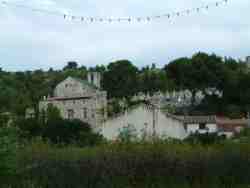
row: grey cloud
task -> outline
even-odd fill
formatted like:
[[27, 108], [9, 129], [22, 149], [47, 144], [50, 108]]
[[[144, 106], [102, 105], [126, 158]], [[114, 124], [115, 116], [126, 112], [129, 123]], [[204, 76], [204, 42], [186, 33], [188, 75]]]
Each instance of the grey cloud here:
[[[82, 23], [78, 21], [68, 21], [56, 16], [50, 16], [39, 13], [35, 13], [18, 9], [6, 8], [0, 7], [0, 57], [1, 55], [0, 67], [10, 70], [18, 70], [42, 68], [47, 69], [50, 67], [59, 68], [63, 67], [68, 60], [75, 60], [82, 64], [90, 66], [97, 64], [106, 64], [114, 60], [127, 58], [134, 62], [137, 66], [154, 63], [160, 66], [175, 58], [182, 56], [189, 56], [198, 51], [213, 52], [223, 56], [232, 56], [236, 58], [243, 58], [249, 54], [250, 34], [249, 12], [250, 2], [246, 0], [239, 0], [237, 1], [229, 1], [229, 4], [224, 7], [214, 8], [208, 11], [205, 10], [199, 13], [194, 13], [185, 17], [174, 18], [170, 20], [164, 19], [150, 23], [113, 23], [109, 24], [99, 23]], [[33, 0], [28, 3], [35, 7], [41, 7], [48, 10], [55, 10], [63, 12], [73, 13], [85, 16], [89, 15], [98, 16], [129, 16], [154, 15], [198, 6], [214, 1], [204, 0], [198, 3], [196, 0], [159, 1], [150, 3], [143, 0], [131, 0], [125, 1], [107, 0], [102, 2], [95, 0], [82, 1], [78, 0], [67, 1], [49, 0], [43, 1], [37, 0]]]

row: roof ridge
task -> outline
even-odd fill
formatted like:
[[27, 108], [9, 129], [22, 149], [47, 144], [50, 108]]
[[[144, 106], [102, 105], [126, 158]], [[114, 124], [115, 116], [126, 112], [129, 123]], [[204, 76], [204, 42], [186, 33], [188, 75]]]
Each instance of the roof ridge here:
[[81, 82], [79, 83], [87, 85], [94, 89], [98, 89], [95, 85], [89, 82], [85, 79], [83, 79], [76, 77], [68, 76], [72, 78], [72, 79], [76, 79], [74, 80]]

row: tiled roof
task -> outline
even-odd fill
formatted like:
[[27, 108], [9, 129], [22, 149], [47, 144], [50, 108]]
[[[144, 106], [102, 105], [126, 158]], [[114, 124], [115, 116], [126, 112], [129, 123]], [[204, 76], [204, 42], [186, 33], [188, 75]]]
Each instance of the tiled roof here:
[[45, 100], [50, 101], [60, 101], [73, 100], [88, 99], [92, 97], [88, 96], [86, 97], [50, 97]]
[[217, 117], [216, 120], [217, 124], [226, 125], [236, 125], [234, 126], [241, 125], [247, 125], [249, 120], [247, 119], [233, 119], [225, 118]]
[[227, 118], [217, 117], [216, 120], [217, 124], [219, 129], [225, 131], [229, 132], [233, 132], [237, 131], [237, 128], [242, 127], [240, 128], [244, 128], [248, 126], [249, 124], [249, 120], [247, 119], [231, 119]]
[[184, 116], [184, 120], [183, 120], [185, 124], [193, 124], [208, 123], [216, 123], [216, 117], [214, 116]]

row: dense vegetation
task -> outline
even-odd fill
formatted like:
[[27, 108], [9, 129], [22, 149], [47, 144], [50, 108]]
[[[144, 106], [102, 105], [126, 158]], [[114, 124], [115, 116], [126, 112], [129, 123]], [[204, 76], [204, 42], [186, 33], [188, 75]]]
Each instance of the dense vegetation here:
[[[27, 107], [33, 107], [38, 114], [38, 102], [43, 96], [52, 95], [53, 89], [57, 84], [68, 76], [72, 76], [86, 79], [86, 75], [88, 70], [101, 72], [103, 75], [102, 86], [108, 93], [108, 98], [124, 98], [128, 99], [135, 94], [139, 92], [148, 93], [152, 94], [157, 91], [163, 91], [182, 90], [187, 89], [191, 91], [194, 97], [199, 89], [206, 97], [200, 106], [193, 107], [187, 111], [190, 113], [197, 112], [205, 114], [224, 113], [238, 117], [244, 115], [249, 111], [250, 105], [250, 74], [249, 70], [245, 64], [237, 60], [230, 58], [223, 58], [214, 54], [210, 55], [205, 53], [198, 53], [190, 58], [179, 58], [169, 63], [161, 69], [156, 67], [155, 65], [138, 68], [131, 62], [127, 60], [122, 60], [113, 62], [106, 66], [99, 66], [88, 68], [82, 66], [80, 68], [76, 62], [70, 62], [61, 70], [56, 70], [50, 69], [46, 71], [41, 70], [21, 72], [6, 72], [0, 69], [0, 112], [11, 112], [19, 116], [23, 116]], [[215, 95], [208, 95], [207, 88], [214, 88], [222, 93], [222, 98]]]
[[176, 141], [166, 140], [156, 140], [152, 142], [108, 143], [90, 148], [80, 148], [72, 146], [68, 147], [60, 147], [39, 141], [32, 142], [28, 145], [20, 147], [17, 156], [16, 173], [9, 176], [9, 182], [5, 182], [6, 187], [34, 188], [76, 188], [80, 187], [93, 188], [124, 188], [128, 187], [159, 188], [167, 187], [174, 188], [198, 188], [202, 187], [213, 188], [233, 188], [237, 187], [244, 188], [250, 186], [250, 142], [245, 140], [244, 142], [239, 141], [225, 141], [206, 146], [203, 146], [197, 143], [196, 144], [180, 143]]

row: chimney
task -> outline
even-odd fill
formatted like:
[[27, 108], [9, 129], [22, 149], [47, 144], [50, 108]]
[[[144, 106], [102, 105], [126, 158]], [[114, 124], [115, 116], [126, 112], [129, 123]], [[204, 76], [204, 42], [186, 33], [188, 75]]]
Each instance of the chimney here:
[[99, 89], [101, 88], [101, 73], [97, 72], [88, 72], [87, 78], [89, 83], [94, 85], [95, 86]]

